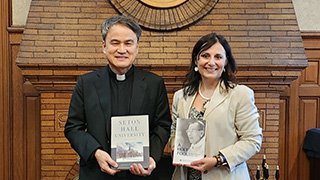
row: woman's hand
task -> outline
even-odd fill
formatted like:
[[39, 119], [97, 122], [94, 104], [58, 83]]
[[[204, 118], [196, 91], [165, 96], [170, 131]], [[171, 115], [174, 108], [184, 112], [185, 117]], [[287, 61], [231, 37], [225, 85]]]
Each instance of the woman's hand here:
[[191, 164], [189, 165], [184, 165], [187, 167], [195, 169], [205, 173], [206, 172], [213, 168], [216, 164], [217, 163], [217, 159], [213, 157], [205, 157], [205, 158], [195, 161], [191, 162]]
[[[174, 152], [174, 145], [171, 149], [171, 154], [173, 160]], [[183, 166], [183, 164], [177, 163], [171, 163], [175, 166]]]

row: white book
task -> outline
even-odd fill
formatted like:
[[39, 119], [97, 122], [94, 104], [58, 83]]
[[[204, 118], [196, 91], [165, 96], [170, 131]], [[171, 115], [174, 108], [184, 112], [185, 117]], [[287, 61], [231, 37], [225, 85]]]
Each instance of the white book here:
[[193, 161], [198, 160], [204, 158], [205, 150], [206, 127], [206, 121], [204, 120], [198, 120], [178, 118], [176, 124], [176, 128], [175, 141], [174, 150], [173, 163], [185, 164], [189, 164]]
[[131, 116], [117, 116], [111, 117], [111, 155], [112, 159], [118, 163], [118, 169], [128, 169], [134, 163], [140, 163], [146, 169], [149, 165], [149, 119], [148, 115], [135, 115]]

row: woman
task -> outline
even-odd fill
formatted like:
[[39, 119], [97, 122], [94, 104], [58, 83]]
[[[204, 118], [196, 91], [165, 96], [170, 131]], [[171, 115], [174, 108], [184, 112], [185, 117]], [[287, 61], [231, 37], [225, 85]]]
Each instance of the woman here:
[[177, 118], [201, 119], [206, 120], [207, 126], [205, 144], [205, 157], [199, 161], [194, 161], [189, 165], [173, 164], [177, 166], [172, 179], [177, 180], [187, 179], [218, 180], [225, 179], [229, 180], [236, 179], [250, 179], [246, 161], [259, 151], [262, 143], [262, 130], [259, 125], [259, 115], [254, 104], [254, 94], [251, 89], [243, 85], [237, 85], [235, 82], [236, 63], [232, 55], [230, 46], [223, 36], [212, 33], [201, 38], [195, 45], [193, 49], [190, 69], [186, 76], [186, 81], [183, 88], [174, 94], [172, 110], [173, 123], [171, 127], [171, 136], [170, 141], [172, 149], [174, 148], [176, 122]]

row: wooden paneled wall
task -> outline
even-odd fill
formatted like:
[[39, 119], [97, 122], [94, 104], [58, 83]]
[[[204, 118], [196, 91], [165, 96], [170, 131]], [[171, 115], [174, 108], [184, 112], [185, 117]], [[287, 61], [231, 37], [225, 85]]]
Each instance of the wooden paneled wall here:
[[[1, 26], [0, 37], [1, 41], [0, 94], [0, 145], [4, 144], [0, 149], [0, 179], [61, 179], [72, 178], [76, 173], [77, 169], [76, 160], [77, 156], [64, 138], [61, 129], [65, 120], [65, 116], [71, 92], [76, 80], [76, 76], [95, 68], [96, 67], [76, 66], [72, 67], [72, 58], [60, 57], [54, 59], [68, 65], [58, 67], [53, 64], [35, 66], [26, 64], [24, 73], [16, 66], [15, 61], [22, 36], [23, 29], [9, 27], [9, 1], [0, 1], [1, 17]], [[239, 76], [241, 81], [255, 89], [256, 104], [262, 117], [261, 122], [264, 129], [264, 142], [261, 152], [248, 161], [253, 172], [257, 164], [261, 164], [262, 155], [266, 153], [272, 174], [279, 159], [282, 179], [305, 179], [309, 176], [308, 162], [301, 148], [302, 143], [307, 129], [314, 126], [319, 127], [319, 82], [320, 36], [318, 32], [314, 33], [303, 33], [303, 38], [309, 62], [309, 67], [302, 74], [301, 78], [291, 84], [289, 88], [280, 94], [289, 83], [299, 75], [298, 68], [266, 66], [262, 67], [248, 66], [240, 66]], [[141, 66], [146, 69], [152, 70], [165, 78], [170, 98], [172, 98], [172, 92], [181, 86], [181, 82], [186, 66], [175, 66], [176, 58], [180, 58], [179, 64], [187, 64], [190, 50], [185, 48], [191, 47], [197, 38], [199, 31], [203, 34], [211, 31], [211, 23], [216, 23], [215, 29], [222, 33], [227, 31], [227, 36], [236, 35], [231, 44], [235, 49], [236, 58], [241, 60], [242, 64], [248, 63], [266, 63], [271, 62], [266, 51], [273, 57], [272, 63], [277, 63], [277, 56], [286, 50], [290, 45], [290, 51], [294, 56], [295, 47], [299, 49], [300, 44], [282, 37], [286, 28], [296, 29], [291, 3], [272, 3], [262, 7], [263, 3], [252, 4], [252, 7], [258, 5], [260, 9], [253, 9], [248, 6], [247, 15], [251, 19], [244, 21], [239, 14], [244, 13], [244, 6], [240, 3], [229, 4], [224, 1], [219, 9], [197, 26], [192, 27], [183, 33], [168, 33], [167, 42], [151, 43], [151, 37], [145, 38], [148, 43], [141, 43], [145, 50], [141, 52], [139, 64], [159, 64], [160, 66]], [[163, 33], [157, 32], [143, 34], [160, 40]], [[91, 50], [99, 44], [82, 42], [82, 47], [91, 46], [85, 50]], [[40, 53], [41, 49], [35, 49], [35, 56], [40, 59], [50, 53]], [[273, 15], [281, 9], [288, 12], [289, 16], [281, 16]], [[250, 56], [254, 56], [258, 61], [245, 61], [249, 57], [246, 52], [253, 49]], [[195, 37], [187, 39], [179, 37], [192, 33]], [[269, 32], [269, 23], [274, 23], [274, 33]], [[85, 31], [81, 33], [93, 33], [94, 39], [100, 36], [90, 31]], [[270, 40], [270, 49], [262, 41]], [[39, 9], [33, 9], [31, 16], [35, 15]], [[66, 35], [71, 37], [73, 31], [69, 30]], [[174, 65], [165, 67], [160, 65], [166, 63]], [[243, 38], [246, 33], [250, 34], [251, 38]], [[297, 31], [288, 33], [297, 37]], [[166, 53], [167, 56], [159, 58], [159, 54]], [[271, 49], [277, 49], [276, 53], [268, 51]], [[42, 12], [47, 16], [53, 12]], [[36, 32], [45, 33], [49, 31], [42, 30]], [[34, 25], [38, 19], [33, 17]], [[259, 27], [259, 31], [250, 30]], [[176, 45], [185, 46], [178, 49]], [[34, 113], [27, 113], [22, 110], [30, 111]], [[36, 31], [28, 31], [29, 35]], [[283, 38], [286, 42], [278, 42]], [[259, 85], [257, 79], [262, 79]], [[279, 24], [286, 21], [286, 25]], [[43, 147], [39, 150], [39, 143]], [[75, 13], [66, 13], [70, 16]], [[37, 0], [38, 6], [42, 4]], [[42, 41], [47, 41], [46, 36]], [[64, 51], [61, 47], [57, 50]], [[27, 82], [32, 80], [32, 85]], [[225, 12], [231, 12], [230, 16]], [[261, 20], [267, 17], [271, 19]], [[85, 64], [84, 59], [80, 63]], [[23, 146], [29, 142], [29, 146]], [[292, 56], [285, 53], [287, 57]], [[39, 135], [37, 129], [41, 130]], [[73, 49], [78, 52], [78, 48]], [[292, 39], [298, 41], [298, 38]], [[167, 48], [159, 48], [163, 46]]]
[[[304, 43], [309, 60], [310, 66], [302, 72], [302, 76], [291, 84], [290, 88], [286, 89], [281, 95], [280, 102], [278, 99], [279, 93], [255, 92], [256, 104], [265, 120], [260, 122], [265, 129], [275, 131], [270, 133], [264, 133], [264, 142], [262, 151], [255, 157], [249, 160], [250, 169], [255, 169], [255, 164], [260, 164], [262, 154], [266, 153], [271, 164], [275, 164], [279, 161], [282, 179], [303, 179], [309, 176], [309, 164], [302, 150], [302, 143], [307, 129], [313, 127], [320, 127], [319, 116], [319, 91], [319, 71], [320, 49], [318, 46], [320, 43], [319, 33], [303, 33], [303, 37]], [[44, 148], [41, 150], [42, 164], [41, 178], [50, 179], [49, 177], [58, 177], [62, 178], [67, 176], [70, 180], [77, 172], [76, 156], [69, 146], [61, 133], [53, 133], [52, 129], [61, 129], [64, 120], [68, 102], [73, 84], [72, 82], [70, 86], [66, 86], [64, 93], [41, 93], [41, 143]], [[13, 89], [15, 95], [14, 100], [14, 121], [21, 121], [22, 113], [18, 111], [23, 108], [18, 96], [22, 96], [22, 84], [22, 75], [20, 69], [13, 63], [11, 69], [13, 69], [13, 80], [14, 84]], [[18, 51], [22, 32], [21, 29], [10, 29], [10, 46], [11, 58], [14, 59]], [[173, 78], [167, 78], [166, 82], [169, 88], [168, 91], [172, 93], [176, 89], [181, 86], [181, 78], [177, 84]], [[168, 74], [176, 73], [177, 77], [181, 76], [186, 69], [182, 68], [179, 73], [169, 69]], [[62, 82], [52, 84], [51, 88], [67, 83], [66, 79], [62, 78]], [[43, 90], [50, 87], [43, 86], [47, 83], [39, 81], [39, 88]], [[15, 172], [14, 179], [19, 179], [24, 176]], [[154, 72], [164, 75], [160, 70], [153, 69]], [[79, 74], [89, 71], [81, 68]], [[61, 168], [55, 169], [53, 164], [58, 164]], [[15, 139], [18, 137], [17, 132], [13, 130]], [[271, 104], [270, 97], [274, 98], [273, 105]], [[27, 79], [31, 80], [36, 77], [29, 76]], [[275, 139], [279, 134], [279, 142]], [[271, 174], [275, 167], [271, 167]], [[172, 94], [169, 94], [169, 98], [172, 98]], [[18, 163], [16, 159], [13, 164]], [[175, 85], [170, 88], [170, 84]], [[279, 150], [279, 156], [276, 154]], [[10, 168], [8, 166], [6, 173]], [[8, 176], [8, 173], [2, 174]], [[18, 155], [17, 160], [21, 156]], [[9, 162], [9, 158], [5, 158]], [[7, 150], [8, 154], [11, 151]], [[61, 73], [63, 71], [56, 71]]]
[[[306, 51], [309, 58], [310, 65], [302, 74], [301, 78], [293, 83], [290, 88], [283, 92], [279, 101], [279, 93], [255, 92], [256, 104], [265, 120], [260, 122], [265, 129], [274, 131], [270, 133], [264, 133], [265, 137], [262, 151], [255, 157], [250, 160], [250, 169], [255, 169], [255, 164], [260, 164], [262, 155], [267, 152], [269, 164], [277, 164], [278, 158], [283, 179], [298, 179], [302, 176], [307, 177], [309, 172], [307, 164], [300, 165], [298, 159], [305, 158], [301, 148], [301, 142], [304, 138], [305, 130], [310, 127], [310, 119], [313, 126], [319, 127], [319, 115], [316, 115], [319, 99], [318, 89], [319, 85], [319, 75], [314, 75], [319, 72], [319, 61], [320, 57], [318, 44], [320, 44], [318, 33], [312, 34], [303, 34]], [[72, 78], [74, 82], [66, 86], [63, 93], [55, 93], [49, 92], [41, 93], [41, 100], [40, 104], [41, 110], [41, 144], [45, 148], [41, 149], [42, 165], [41, 178], [47, 179], [60, 177], [62, 179], [67, 176], [71, 179], [77, 172], [76, 157], [73, 150], [69, 149], [69, 145], [63, 137], [62, 133], [56, 132], [51, 132], [55, 129], [61, 129], [65, 118], [66, 111], [72, 88], [76, 79]], [[23, 97], [22, 76], [21, 70], [12, 62], [11, 66], [14, 97], [13, 98], [13, 122], [22, 122]], [[186, 68], [181, 68], [177, 72], [169, 69], [166, 75], [155, 68], [153, 71], [165, 77], [170, 99], [172, 96], [172, 92], [181, 86], [182, 76], [185, 72]], [[22, 33], [22, 29], [10, 28], [10, 46], [11, 59], [15, 58], [18, 51]], [[58, 82], [47, 87], [45, 82], [38, 78], [38, 90], [44, 90], [51, 87], [52, 91], [60, 85], [68, 83], [68, 79], [63, 78]], [[296, 122], [302, 122], [300, 119], [300, 114], [296, 114], [299, 110], [300, 105], [307, 107], [303, 109], [308, 117], [306, 123], [299, 124]], [[19, 168], [18, 163], [27, 163], [22, 161], [21, 155], [14, 155], [12, 163], [17, 164], [16, 168]], [[12, 128], [14, 139], [21, 141], [24, 137]], [[61, 75], [70, 73], [77, 74], [81, 74], [89, 70], [81, 67], [78, 73], [58, 71]], [[23, 179], [23, 174], [19, 173], [13, 173], [13, 179]], [[294, 98], [300, 91], [302, 100], [301, 101]], [[21, 153], [19, 149], [16, 144], [13, 153]], [[45, 67], [43, 71], [38, 71], [39, 75], [45, 76]], [[32, 81], [35, 76], [28, 76], [27, 79]], [[181, 79], [168, 78], [175, 75]], [[276, 138], [279, 134], [279, 148]], [[56, 163], [60, 168], [56, 169], [55, 166]], [[7, 177], [9, 173], [2, 173]], [[297, 84], [303, 81], [304, 85]], [[8, 172], [10, 166], [4, 171]], [[273, 103], [269, 98], [274, 98]], [[6, 161], [10, 162], [7, 156]], [[299, 142], [294, 140], [299, 138]], [[142, 68], [148, 68], [148, 65]], [[276, 152], [279, 151], [279, 157]], [[289, 158], [293, 156], [298, 158]], [[299, 80], [303, 77], [304, 80]], [[34, 102], [38, 101], [35, 98]], [[11, 151], [7, 150], [8, 154]], [[274, 167], [271, 172], [274, 172]], [[176, 80], [181, 83], [175, 82]], [[307, 94], [310, 94], [308, 98]]]
[[303, 69], [301, 76], [291, 84], [290, 88], [286, 89], [281, 95], [280, 112], [280, 130], [279, 128], [280, 136], [280, 141], [279, 162], [281, 167], [281, 173], [284, 177], [284, 179], [309, 179], [310, 171], [309, 173], [310, 163], [302, 149], [306, 131], [312, 128], [320, 128], [320, 32], [306, 32], [302, 34], [304, 45], [308, 59], [309, 65], [304, 71]]

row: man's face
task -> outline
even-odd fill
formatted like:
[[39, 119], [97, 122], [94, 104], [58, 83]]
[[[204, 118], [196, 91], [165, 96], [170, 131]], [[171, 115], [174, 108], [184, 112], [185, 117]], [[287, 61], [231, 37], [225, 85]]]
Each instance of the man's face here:
[[109, 63], [110, 67], [115, 73], [119, 74], [123, 74], [127, 72], [131, 67], [138, 53], [138, 49], [139, 47], [137, 37], [135, 33], [129, 28], [123, 25], [119, 24], [115, 24], [109, 28], [109, 30], [106, 35], [105, 41], [103, 44], [103, 51], [106, 56]]
[[200, 126], [196, 123], [192, 123], [194, 124], [190, 124], [186, 132], [187, 132], [188, 140], [189, 138], [190, 143], [194, 144], [198, 142], [201, 138], [204, 132], [203, 130], [200, 130], [198, 126]]

